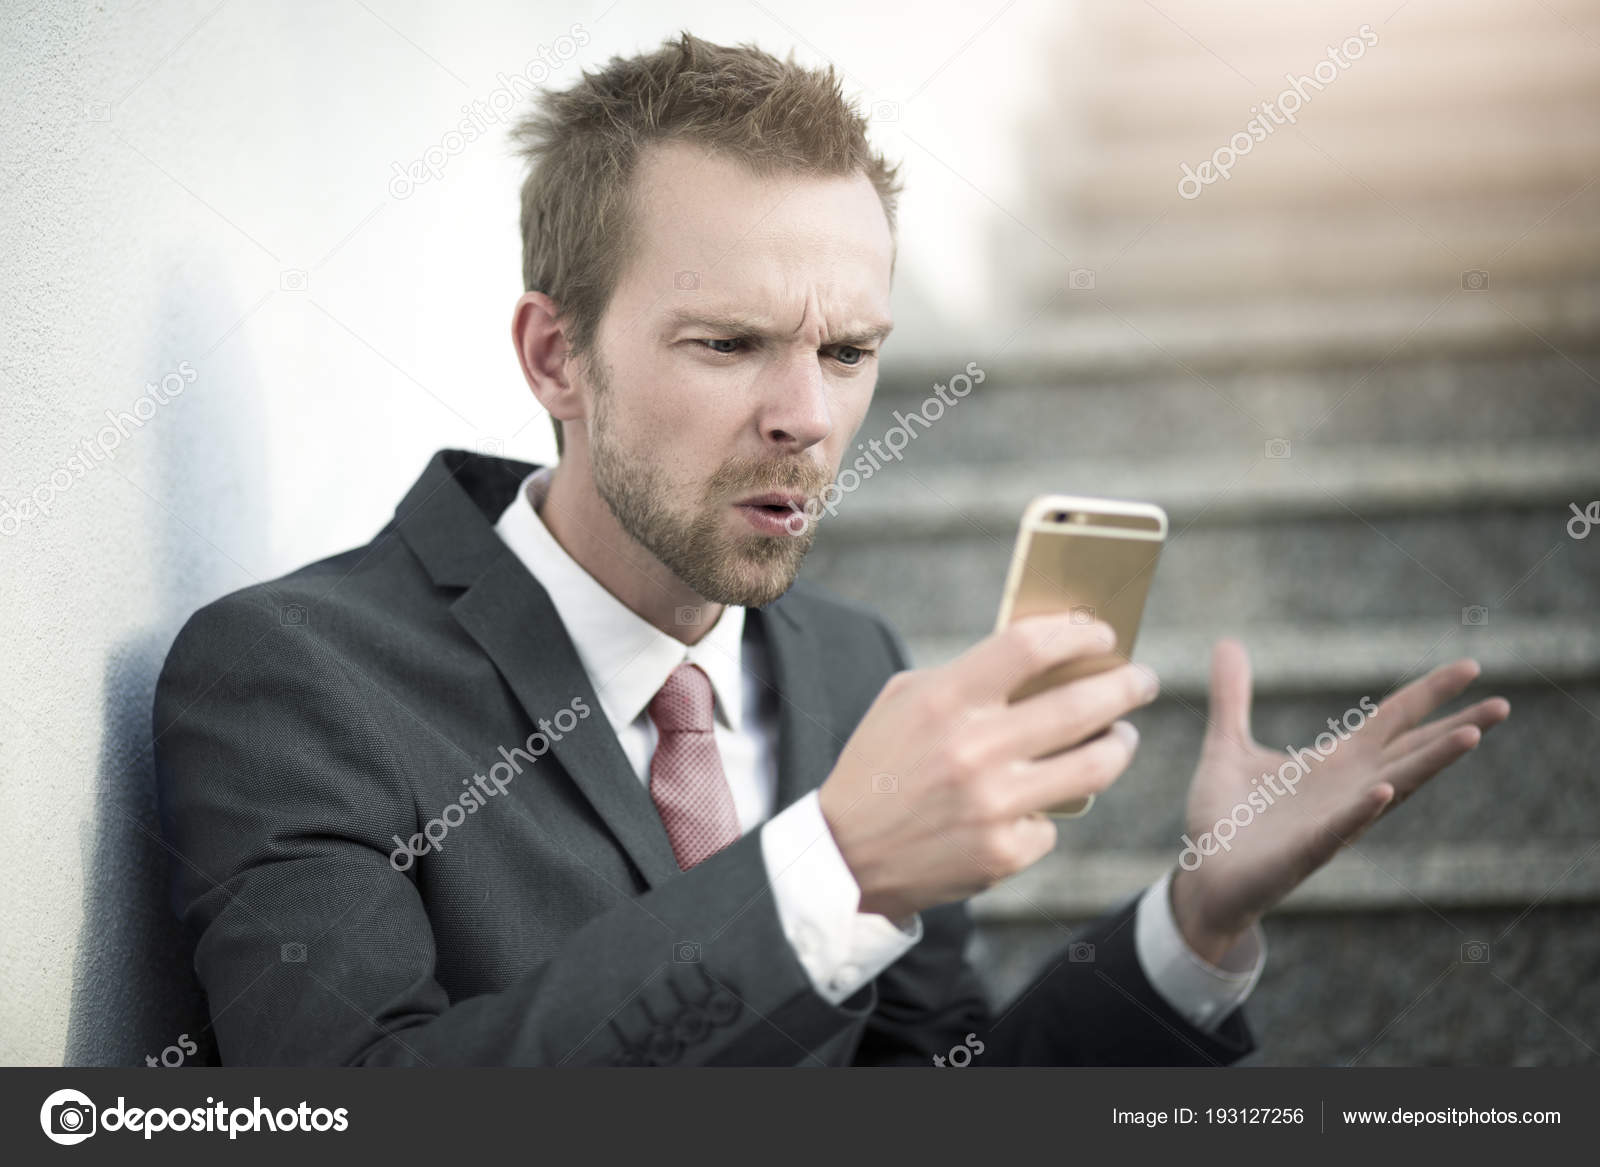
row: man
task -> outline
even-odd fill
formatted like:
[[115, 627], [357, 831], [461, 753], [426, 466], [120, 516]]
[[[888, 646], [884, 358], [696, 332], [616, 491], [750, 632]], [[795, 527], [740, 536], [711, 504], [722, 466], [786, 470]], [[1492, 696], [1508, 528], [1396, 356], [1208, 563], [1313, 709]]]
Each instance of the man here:
[[[439, 452], [372, 543], [206, 606], [187, 623], [170, 653], [156, 696], [156, 750], [179, 910], [198, 935], [195, 959], [226, 1063], [367, 1065], [940, 1064], [959, 1046], [975, 1064], [1228, 1064], [1254, 1048], [1240, 1007], [1263, 962], [1259, 916], [1390, 806], [1471, 747], [1509, 709], [1498, 698], [1427, 726], [1421, 720], [1477, 674], [1470, 660], [1447, 666], [1395, 694], [1269, 814], [1084, 929], [1094, 960], [1055, 959], [1013, 1006], [991, 1012], [967, 961], [967, 897], [1040, 859], [1056, 841], [1042, 808], [1104, 789], [1127, 767], [1137, 736], [1122, 716], [1156, 696], [1150, 673], [1130, 665], [1008, 705], [1007, 696], [1029, 675], [1110, 644], [1109, 629], [1064, 618], [1027, 620], [939, 668], [910, 671], [899, 638], [874, 615], [793, 581], [815, 531], [808, 520], [868, 409], [889, 317], [896, 182], [830, 74], [685, 36], [655, 53], [613, 63], [545, 102], [519, 129], [531, 166], [523, 192], [524, 278], [511, 332], [529, 387], [554, 420], [563, 457], [553, 469], [455, 451]], [[1211, 718], [1186, 817], [1199, 837], [1284, 759], [1250, 741], [1248, 662], [1238, 644], [1215, 650]]]

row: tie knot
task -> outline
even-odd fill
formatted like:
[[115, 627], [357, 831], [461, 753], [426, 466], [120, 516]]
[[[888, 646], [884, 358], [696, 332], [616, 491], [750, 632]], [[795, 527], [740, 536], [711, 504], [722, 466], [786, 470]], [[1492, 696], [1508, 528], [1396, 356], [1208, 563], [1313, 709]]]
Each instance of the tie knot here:
[[649, 712], [660, 732], [711, 732], [713, 728], [713, 690], [708, 676], [698, 666], [685, 663], [674, 669], [649, 705]]

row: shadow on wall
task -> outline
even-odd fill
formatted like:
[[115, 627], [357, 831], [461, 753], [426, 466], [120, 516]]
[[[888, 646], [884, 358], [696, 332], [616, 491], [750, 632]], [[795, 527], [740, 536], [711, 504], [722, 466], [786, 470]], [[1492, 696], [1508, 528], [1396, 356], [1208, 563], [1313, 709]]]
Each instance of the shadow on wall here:
[[[236, 556], [238, 546], [267, 536], [262, 428], [253, 363], [240, 335], [218, 342], [246, 312], [230, 297], [211, 290], [228, 284], [219, 272], [207, 281], [190, 262], [169, 278], [146, 363], [153, 381], [187, 360], [197, 373], [195, 380], [126, 439], [124, 446], [147, 443], [136, 465], [153, 469], [137, 480], [157, 497], [145, 506], [144, 564], [130, 564], [125, 577], [147, 586], [153, 623], [108, 648], [102, 694], [104, 725], [92, 817], [80, 827], [86, 890], [65, 1055], [68, 1065], [217, 1064], [208, 1006], [193, 970], [193, 939], [179, 923], [168, 896], [170, 865], [183, 862], [164, 840], [157, 814], [151, 721], [154, 687], [166, 654], [187, 616], [205, 603], [249, 582], [216, 542]], [[119, 385], [96, 394], [99, 399], [131, 401], [139, 392]]]

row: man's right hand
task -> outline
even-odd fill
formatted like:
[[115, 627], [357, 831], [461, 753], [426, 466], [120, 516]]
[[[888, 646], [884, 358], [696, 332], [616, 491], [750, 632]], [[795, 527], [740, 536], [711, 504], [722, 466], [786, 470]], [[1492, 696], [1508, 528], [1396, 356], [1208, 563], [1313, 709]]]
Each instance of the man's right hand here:
[[1008, 704], [1008, 697], [1028, 679], [1067, 660], [1104, 653], [1115, 644], [1115, 632], [1103, 622], [1081, 624], [1067, 613], [1019, 620], [942, 667], [901, 672], [891, 677], [850, 738], [819, 793], [822, 812], [842, 856], [861, 889], [860, 911], [902, 920], [927, 907], [966, 898], [1035, 863], [1056, 843], [1056, 825], [1037, 811], [1106, 789], [1127, 767], [1138, 742], [1137, 730], [1118, 717], [1153, 700], [1159, 688], [1155, 675], [1145, 666], [1126, 664]]

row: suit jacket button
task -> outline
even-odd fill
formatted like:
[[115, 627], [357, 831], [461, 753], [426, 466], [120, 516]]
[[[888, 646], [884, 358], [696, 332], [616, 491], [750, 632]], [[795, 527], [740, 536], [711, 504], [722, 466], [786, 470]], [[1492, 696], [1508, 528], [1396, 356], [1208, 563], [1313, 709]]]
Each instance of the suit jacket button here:
[[740, 1012], [741, 1006], [737, 997], [726, 989], [719, 987], [712, 991], [705, 1003], [705, 1008], [712, 1022], [718, 1025], [728, 1025]]
[[658, 1027], [651, 1032], [646, 1044], [646, 1057], [652, 1065], [666, 1065], [676, 1061], [681, 1053], [681, 1044], [669, 1028]]
[[690, 1006], [681, 1011], [674, 1023], [673, 1032], [677, 1039], [686, 1044], [692, 1044], [705, 1039], [711, 1028], [711, 1022], [706, 1012], [701, 1008]]

